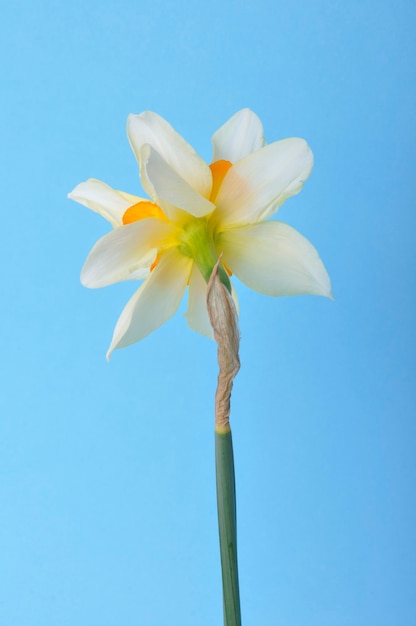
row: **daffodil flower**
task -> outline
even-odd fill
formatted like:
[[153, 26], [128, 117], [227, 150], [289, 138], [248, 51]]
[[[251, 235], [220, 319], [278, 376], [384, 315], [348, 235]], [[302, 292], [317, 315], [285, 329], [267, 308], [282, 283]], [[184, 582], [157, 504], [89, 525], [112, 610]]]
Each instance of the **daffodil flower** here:
[[279, 221], [269, 220], [287, 198], [298, 193], [310, 174], [313, 164], [313, 154], [304, 139], [289, 138], [266, 145], [260, 120], [251, 110], [243, 109], [226, 122], [213, 136], [213, 162], [209, 166], [180, 135], [160, 116], [152, 112], [129, 116], [127, 124], [128, 138], [139, 165], [142, 186], [149, 198], [143, 198], [113, 189], [94, 178], [81, 183], [69, 194], [70, 198], [99, 213], [115, 228], [95, 244], [82, 268], [81, 281], [86, 287], [101, 287], [121, 281], [145, 279], [125, 307], [117, 323], [108, 353], [143, 339], [175, 314], [187, 287], [189, 291], [187, 321], [191, 328], [204, 335], [213, 337], [206, 304], [207, 283], [216, 262], [221, 256], [220, 277], [236, 300], [236, 295], [229, 279], [233, 275], [255, 291], [272, 296], [310, 294], [331, 296], [330, 279], [313, 245], [293, 228]]

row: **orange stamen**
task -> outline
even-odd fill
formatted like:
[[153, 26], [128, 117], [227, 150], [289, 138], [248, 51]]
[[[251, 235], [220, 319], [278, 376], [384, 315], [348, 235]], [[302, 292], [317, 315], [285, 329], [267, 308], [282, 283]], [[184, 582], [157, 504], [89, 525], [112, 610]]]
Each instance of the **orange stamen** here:
[[213, 179], [211, 192], [209, 200], [212, 202], [214, 202], [218, 194], [220, 188], [227, 173], [232, 166], [232, 163], [226, 160], [219, 160], [214, 162], [209, 166], [211, 170]]
[[[140, 201], [126, 210], [122, 218], [123, 225], [129, 224], [148, 218], [154, 218], [167, 221], [167, 218], [160, 206], [150, 201]], [[149, 268], [152, 272], [160, 260], [161, 256], [159, 253]]]
[[166, 216], [161, 208], [157, 204], [150, 201], [141, 201], [136, 204], [128, 208], [123, 215], [122, 220], [124, 225], [130, 224], [143, 219], [150, 218], [155, 218], [163, 220], [167, 220]]
[[154, 261], [151, 265], [150, 268], [150, 272], [152, 272], [155, 268], [159, 262], [161, 257], [160, 253], [159, 255], [158, 253]]

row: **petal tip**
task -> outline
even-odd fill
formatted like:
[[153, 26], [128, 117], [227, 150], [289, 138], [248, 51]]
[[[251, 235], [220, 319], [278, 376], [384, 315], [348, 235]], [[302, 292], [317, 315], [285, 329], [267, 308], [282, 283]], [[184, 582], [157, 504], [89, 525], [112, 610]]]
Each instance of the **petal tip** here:
[[336, 300], [335, 299], [332, 292], [332, 288], [330, 279], [328, 274], [326, 271], [325, 267], [323, 266], [324, 272], [325, 270], [325, 275], [322, 280], [318, 282], [320, 282], [320, 289], [318, 293], [317, 291], [317, 295], [328, 298], [332, 301]]
[[77, 192], [79, 188], [82, 183], [81, 183], [77, 185], [65, 196], [69, 199], [76, 201], [77, 201]]
[[80, 277], [80, 282], [82, 286], [87, 288], [89, 287], [87, 282], [82, 275], [82, 273]]
[[91, 273], [87, 270], [85, 264], [81, 271], [80, 276], [80, 281], [82, 286], [90, 289], [96, 287], [100, 285], [95, 284], [91, 276]]

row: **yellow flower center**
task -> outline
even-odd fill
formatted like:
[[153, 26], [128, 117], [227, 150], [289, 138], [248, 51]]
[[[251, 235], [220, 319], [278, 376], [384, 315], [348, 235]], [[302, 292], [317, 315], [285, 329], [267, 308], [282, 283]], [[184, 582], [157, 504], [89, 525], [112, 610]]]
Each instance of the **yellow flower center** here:
[[[218, 258], [218, 254], [206, 218], [192, 218], [183, 228], [180, 238], [179, 248], [183, 254], [192, 258], [200, 270], [207, 283]], [[168, 221], [168, 219], [160, 206], [153, 202], [145, 200], [137, 203], [128, 208], [123, 215], [122, 220], [123, 226], [148, 218], [153, 218]], [[209, 165], [212, 175], [212, 186], [209, 200], [214, 203], [224, 179], [227, 173], [232, 166], [231, 162], [224, 160], [219, 160]], [[227, 274], [232, 275], [230, 271], [221, 267], [219, 271], [222, 282], [231, 290], [229, 279]], [[160, 252], [150, 267], [150, 271], [154, 270], [160, 259]]]

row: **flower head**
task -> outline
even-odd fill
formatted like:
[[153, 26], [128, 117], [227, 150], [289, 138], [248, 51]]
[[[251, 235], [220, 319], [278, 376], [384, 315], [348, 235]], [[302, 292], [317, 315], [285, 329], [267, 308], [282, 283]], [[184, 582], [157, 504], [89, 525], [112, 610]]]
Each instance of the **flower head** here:
[[189, 327], [212, 338], [206, 303], [207, 283], [217, 260], [221, 256], [220, 279], [237, 300], [229, 277], [235, 275], [245, 284], [258, 292], [274, 296], [306, 294], [331, 296], [330, 280], [316, 250], [309, 241], [287, 224], [269, 219], [287, 198], [298, 193], [311, 172], [313, 161], [312, 153], [304, 139], [290, 138], [265, 145], [261, 121], [251, 110], [243, 109], [226, 122], [213, 136], [213, 162], [209, 166], [164, 119], [152, 112], [129, 116], [127, 124], [128, 138], [139, 165], [142, 186], [150, 198], [142, 198], [112, 189], [102, 182], [92, 179], [80, 184], [69, 194], [70, 198], [101, 214], [112, 224], [113, 230], [98, 241], [90, 252], [81, 273], [81, 282], [88, 287], [102, 287], [119, 281], [144, 279], [124, 309], [117, 323], [108, 353], [142, 339], [174, 315], [187, 287], [189, 291], [187, 317]]

